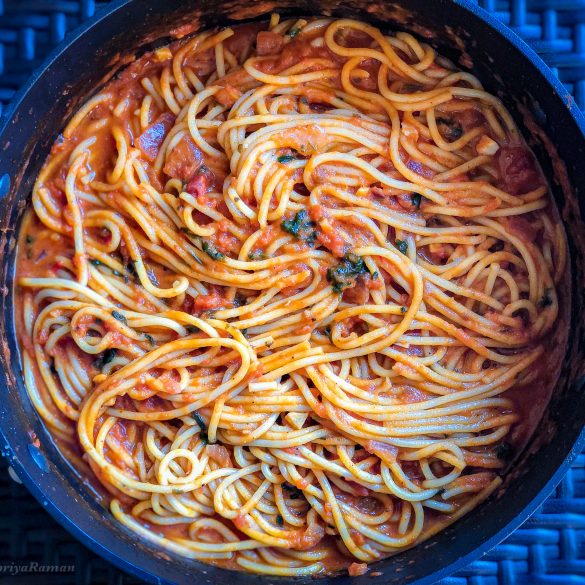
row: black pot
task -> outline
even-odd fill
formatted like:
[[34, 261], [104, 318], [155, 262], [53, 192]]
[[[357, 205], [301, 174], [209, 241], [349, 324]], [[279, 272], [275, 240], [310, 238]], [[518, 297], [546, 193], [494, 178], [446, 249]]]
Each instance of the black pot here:
[[[380, 2], [365, 0], [291, 0], [240, 3], [236, 0], [121, 0], [112, 3], [92, 21], [71, 34], [16, 97], [0, 132], [0, 241], [1, 259], [0, 292], [1, 398], [0, 402], [1, 450], [30, 491], [59, 522], [91, 549], [130, 573], [152, 583], [230, 583], [246, 585], [258, 582], [259, 576], [230, 572], [170, 555], [137, 540], [102, 507], [56, 449], [27, 397], [19, 361], [13, 312], [16, 232], [35, 178], [51, 146], [73, 111], [117, 70], [126, 57], [162, 41], [170, 28], [195, 19], [205, 28], [268, 15], [273, 9], [287, 15], [327, 14], [369, 20], [382, 28], [404, 28], [427, 39], [441, 52], [474, 71], [490, 91], [501, 96], [526, 135], [549, 179], [564, 221], [571, 250], [572, 299], [570, 339], [559, 380], [551, 402], [530, 446], [507, 476], [502, 488], [480, 507], [420, 546], [375, 564], [373, 569], [382, 573], [378, 580], [385, 584], [430, 583], [457, 570], [504, 539], [528, 517], [558, 483], [584, 445], [585, 401], [583, 292], [585, 260], [585, 229], [579, 213], [585, 206], [585, 120], [568, 93], [530, 48], [493, 18], [467, 0], [407, 0]], [[326, 579], [337, 584], [373, 582], [368, 575], [356, 578], [338, 577]], [[293, 579], [265, 578], [269, 582], [291, 583]], [[40, 448], [32, 442], [38, 436]]]

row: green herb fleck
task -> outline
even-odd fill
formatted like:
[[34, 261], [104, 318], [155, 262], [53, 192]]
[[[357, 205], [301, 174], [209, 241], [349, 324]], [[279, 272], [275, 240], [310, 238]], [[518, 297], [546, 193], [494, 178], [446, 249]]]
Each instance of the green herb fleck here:
[[407, 312], [407, 307], [403, 306], [401, 306], [400, 309], [401, 313], [403, 313], [403, 314]]
[[98, 370], [102, 370], [104, 366], [111, 362], [115, 358], [117, 354], [117, 350], [114, 348], [109, 348], [101, 353], [96, 360], [94, 360], [93, 364]]
[[197, 237], [191, 230], [185, 227], [181, 227], [180, 230], [183, 233], [192, 239], [196, 239]]
[[249, 252], [248, 256], [248, 260], [252, 261], [261, 260], [265, 259], [266, 257], [264, 251], [256, 249]]
[[[128, 273], [132, 276], [136, 283], [136, 284], [140, 284], [140, 282], [136, 269], [136, 262], [138, 261], [132, 260], [126, 264], [126, 269]], [[127, 277], [123, 277], [125, 278], [125, 282], [129, 282], [128, 281]]]
[[327, 272], [327, 279], [332, 285], [334, 292], [341, 293], [344, 289], [354, 285], [357, 276], [366, 272], [366, 265], [361, 257], [352, 253], [346, 253], [343, 260], [335, 267], [329, 268]]
[[284, 521], [283, 517], [279, 514], [276, 517], [276, 521], [277, 525], [282, 527], [284, 525]]
[[127, 320], [126, 317], [116, 310], [112, 310], [111, 315], [117, 320], [125, 324], [127, 324]]
[[282, 488], [287, 491], [290, 499], [298, 499], [302, 494], [301, 489], [300, 491], [297, 487], [290, 484], [286, 482], [282, 483]]
[[287, 36], [291, 37], [289, 38], [293, 38], [295, 37], [299, 34], [301, 29], [297, 27], [293, 27], [288, 31]]
[[236, 308], [247, 305], [247, 299], [245, 296], [238, 292], [235, 296], [233, 302], [233, 306]]
[[416, 193], [412, 193], [411, 196], [411, 202], [413, 206], [417, 209], [420, 209], [422, 198], [421, 194]]
[[306, 242], [310, 245], [314, 243], [317, 237], [317, 232], [313, 228], [315, 224], [308, 219], [308, 215], [306, 209], [302, 209], [295, 214], [294, 218], [281, 221], [281, 226], [284, 231]]
[[34, 239], [31, 235], [27, 235], [25, 240], [27, 245], [31, 245], [34, 241]]
[[204, 252], [211, 258], [216, 261], [220, 261], [224, 259], [225, 255], [219, 251], [217, 249], [212, 243], [202, 239], [202, 247]]
[[192, 414], [193, 418], [200, 430], [199, 435], [201, 440], [204, 445], [210, 444], [208, 436], [206, 423], [198, 411], [194, 411]]
[[194, 420], [202, 432], [206, 432], [207, 431], [207, 427], [205, 422], [200, 413], [196, 410], [192, 412], [192, 416]]
[[544, 294], [540, 300], [538, 302], [538, 306], [542, 308], [545, 308], [553, 304], [553, 301], [550, 295], [551, 295], [552, 290], [547, 288], [546, 290], [545, 288]]
[[460, 138], [463, 134], [463, 129], [460, 124], [456, 121], [450, 118], [440, 117], [436, 119], [437, 124], [440, 128], [441, 133], [450, 141], [454, 141]]
[[155, 343], [154, 339], [151, 334], [145, 333], [144, 332], [144, 336], [147, 341], [149, 341], [150, 345], [155, 345]]
[[97, 267], [103, 264], [99, 259], [90, 259], [90, 262], [92, 265]]
[[293, 155], [282, 155], [277, 157], [277, 159], [278, 163], [282, 164], [286, 164], [295, 160], [297, 160], [297, 157]]
[[406, 255], [408, 252], [408, 245], [405, 241], [398, 239], [397, 238], [395, 242], [398, 249], [401, 253]]
[[196, 326], [190, 325], [186, 325], [185, 328], [189, 334], [193, 334], [198, 332], [201, 330]]

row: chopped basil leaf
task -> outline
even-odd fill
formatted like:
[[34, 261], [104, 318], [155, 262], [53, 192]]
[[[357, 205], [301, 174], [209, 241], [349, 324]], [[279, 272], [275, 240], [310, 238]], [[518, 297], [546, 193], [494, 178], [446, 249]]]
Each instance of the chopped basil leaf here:
[[436, 121], [442, 134], [450, 141], [454, 141], [460, 138], [463, 134], [463, 129], [459, 123], [453, 119], [449, 118], [440, 117], [436, 119]]
[[306, 242], [310, 245], [314, 243], [317, 237], [317, 232], [313, 229], [314, 223], [308, 219], [308, 215], [306, 209], [302, 209], [295, 214], [294, 218], [283, 220], [281, 224], [282, 229], [288, 233]]
[[277, 161], [282, 164], [286, 164], [292, 161], [297, 160], [297, 157], [293, 155], [282, 155], [277, 157]]
[[276, 517], [276, 523], [280, 526], [282, 527], [284, 524], [284, 520], [283, 518], [279, 513]]
[[286, 482], [282, 483], [282, 488], [287, 491], [290, 499], [297, 499], [302, 496], [302, 492], [297, 487], [290, 484]]
[[549, 306], [553, 304], [553, 301], [550, 295], [551, 294], [551, 290], [549, 289], [545, 289], [544, 294], [540, 300], [538, 302], [538, 306], [542, 308], [548, 307]]
[[245, 306], [247, 303], [247, 299], [245, 296], [238, 292], [235, 296], [233, 301], [233, 305], [236, 309], [238, 307]]
[[93, 364], [97, 369], [102, 370], [104, 366], [111, 362], [115, 358], [117, 354], [117, 350], [114, 348], [109, 348], [101, 353], [96, 360], [94, 360]]
[[196, 239], [197, 237], [191, 230], [185, 227], [181, 227], [180, 230], [183, 233], [192, 239]]
[[406, 255], [408, 252], [408, 246], [407, 242], [397, 239], [395, 243], [398, 249], [401, 253]]
[[129, 261], [126, 265], [126, 269], [129, 274], [133, 277], [136, 282], [136, 283], [140, 283], [139, 278], [136, 269], [136, 261], [132, 260], [134, 261]]
[[119, 312], [115, 310], [112, 310], [111, 315], [117, 320], [125, 324], [127, 324], [127, 320], [126, 317]]
[[415, 209], [420, 209], [421, 201], [422, 201], [422, 197], [421, 195], [417, 193], [413, 193], [412, 195], [411, 193], [411, 199], [412, 205], [417, 208]]
[[299, 34], [301, 29], [297, 27], [294, 27], [288, 31], [287, 36], [291, 37], [289, 38], [293, 38], [295, 37]]
[[248, 260], [252, 261], [261, 260], [265, 259], [266, 257], [264, 251], [260, 250], [253, 250], [249, 252], [248, 256]]
[[207, 427], [205, 422], [200, 413], [196, 410], [192, 412], [192, 416], [194, 420], [202, 432], [206, 432], [207, 431]]
[[223, 260], [225, 257], [225, 255], [219, 251], [217, 249], [212, 243], [202, 239], [202, 246], [203, 250], [208, 256], [214, 260], [219, 261]]
[[361, 257], [352, 253], [346, 253], [343, 260], [335, 267], [329, 268], [327, 272], [327, 279], [332, 285], [333, 290], [338, 293], [343, 291], [343, 289], [354, 286], [357, 276], [366, 272], [366, 265]]

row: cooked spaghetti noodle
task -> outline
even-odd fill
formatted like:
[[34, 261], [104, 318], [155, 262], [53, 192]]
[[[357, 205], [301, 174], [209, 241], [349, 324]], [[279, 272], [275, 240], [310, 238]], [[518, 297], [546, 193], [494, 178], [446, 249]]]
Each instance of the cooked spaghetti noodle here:
[[558, 311], [557, 287], [567, 268], [564, 233], [540, 171], [506, 108], [470, 74], [459, 70], [428, 46], [403, 31], [389, 37], [370, 25], [350, 20], [281, 20], [275, 14], [268, 23], [203, 32], [145, 54], [77, 111], [56, 143], [34, 186], [32, 206], [21, 228], [18, 274], [23, 371], [31, 400], [64, 451], [82, 473], [95, 476], [108, 492], [112, 515], [141, 537], [180, 555], [237, 569], [283, 576], [313, 575], [345, 568], [358, 575], [371, 562], [418, 543], [473, 508], [494, 491], [512, 454], [510, 432], [524, 421], [508, 390], [533, 383]]

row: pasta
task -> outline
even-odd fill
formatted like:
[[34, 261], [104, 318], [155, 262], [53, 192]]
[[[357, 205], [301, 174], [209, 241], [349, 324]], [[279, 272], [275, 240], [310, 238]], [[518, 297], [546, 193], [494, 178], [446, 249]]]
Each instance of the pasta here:
[[367, 564], [421, 542], [472, 509], [495, 490], [516, 449], [511, 430], [526, 423], [510, 391], [535, 383], [559, 310], [557, 290], [566, 273], [566, 246], [562, 227], [543, 176], [505, 106], [472, 75], [462, 71], [409, 33], [386, 34], [365, 23], [344, 19], [284, 19], [274, 14], [268, 22], [188, 35], [142, 56], [81, 107], [58, 138], [34, 186], [32, 202], [21, 227], [18, 270], [21, 359], [30, 400], [79, 473], [100, 481], [115, 519], [148, 541], [180, 555], [230, 568], [281, 576], [319, 575], [349, 568], [350, 575], [364, 573]]

